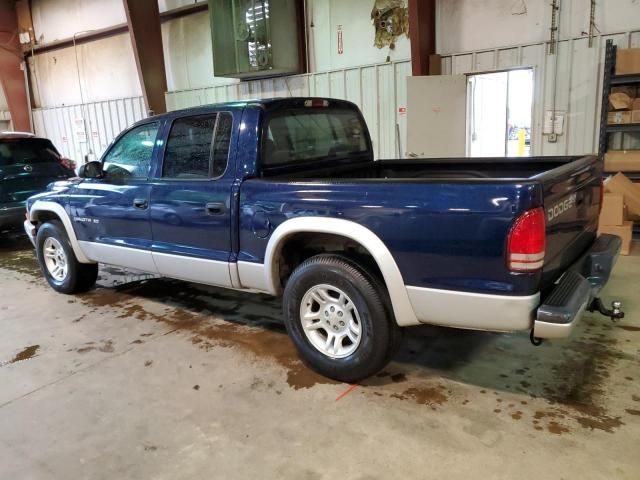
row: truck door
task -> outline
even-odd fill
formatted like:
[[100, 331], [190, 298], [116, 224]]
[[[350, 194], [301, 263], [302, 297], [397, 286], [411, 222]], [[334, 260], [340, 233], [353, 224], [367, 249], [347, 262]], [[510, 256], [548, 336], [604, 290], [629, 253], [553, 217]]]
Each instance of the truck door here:
[[149, 219], [149, 178], [160, 122], [153, 121], [132, 128], [117, 139], [102, 158], [104, 177], [96, 179], [86, 179], [75, 187], [69, 196], [71, 216], [78, 239], [82, 242], [82, 247], [88, 257], [101, 262], [130, 267], [150, 272], [155, 272], [155, 266], [151, 257], [151, 231]]
[[151, 188], [150, 203], [152, 238], [152, 256], [160, 274], [185, 280], [214, 285], [231, 286], [229, 263], [231, 251], [231, 192], [235, 177], [235, 170], [229, 162], [229, 149], [232, 139], [233, 115], [228, 112], [214, 112], [206, 114], [176, 118], [172, 123], [162, 154], [162, 163]]

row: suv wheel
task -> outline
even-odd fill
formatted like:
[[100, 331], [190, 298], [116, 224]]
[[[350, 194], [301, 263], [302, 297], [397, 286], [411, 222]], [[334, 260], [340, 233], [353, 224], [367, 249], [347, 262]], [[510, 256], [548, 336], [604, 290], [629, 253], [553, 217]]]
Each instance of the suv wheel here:
[[350, 383], [362, 380], [376, 373], [386, 365], [397, 345], [399, 329], [385, 307], [385, 295], [377, 281], [367, 271], [351, 260], [341, 256], [322, 254], [308, 259], [295, 269], [287, 283], [283, 298], [285, 321], [288, 332], [300, 356], [317, 372], [334, 379]]
[[98, 273], [98, 264], [83, 264], [78, 262], [62, 225], [59, 221], [53, 220], [43, 224], [39, 227], [36, 239], [36, 252], [40, 267], [47, 281], [52, 288], [61, 293], [70, 294], [87, 291], [95, 284]]

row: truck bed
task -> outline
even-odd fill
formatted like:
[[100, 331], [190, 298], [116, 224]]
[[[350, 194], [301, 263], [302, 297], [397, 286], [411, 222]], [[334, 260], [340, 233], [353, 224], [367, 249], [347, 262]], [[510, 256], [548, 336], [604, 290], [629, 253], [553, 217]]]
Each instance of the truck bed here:
[[316, 168], [312, 165], [302, 171], [294, 171], [285, 168], [280, 172], [276, 169], [266, 172], [265, 177], [284, 180], [321, 179], [357, 180], [361, 179], [400, 180], [466, 180], [491, 179], [520, 180], [529, 179], [566, 165], [583, 157], [564, 157], [527, 157], [505, 158], [496, 157], [480, 158], [402, 159], [388, 159], [371, 162], [367, 161], [360, 164], [338, 165], [325, 166], [318, 164]]
[[[352, 219], [372, 230], [391, 250], [408, 284], [421, 287], [460, 290], [509, 295], [524, 295], [540, 291], [544, 296], [568, 266], [584, 252], [596, 237], [599, 199], [601, 188], [602, 163], [595, 156], [570, 157], [428, 159], [371, 161], [348, 165], [338, 165], [335, 159], [323, 165], [298, 167], [298, 171], [272, 168], [260, 178], [245, 181], [241, 187], [243, 211], [252, 217], [256, 210], [266, 210], [273, 228], [283, 221], [299, 215], [324, 216]], [[514, 220], [523, 212], [536, 207], [544, 208], [546, 218], [546, 248], [543, 270], [535, 273], [515, 273], [507, 271], [505, 259], [506, 239]], [[254, 258], [261, 249], [253, 235], [244, 233], [252, 222], [241, 215], [240, 245], [247, 246], [249, 251], [240, 251], [240, 258]], [[568, 200], [572, 206], [556, 216], [552, 211]]]

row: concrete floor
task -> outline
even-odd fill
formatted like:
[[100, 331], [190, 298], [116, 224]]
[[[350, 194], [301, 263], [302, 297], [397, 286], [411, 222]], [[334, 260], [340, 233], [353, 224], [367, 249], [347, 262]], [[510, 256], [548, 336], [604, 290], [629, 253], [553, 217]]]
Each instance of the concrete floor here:
[[354, 388], [323, 379], [306, 369], [298, 360], [280, 322], [280, 305], [272, 299], [160, 279], [149, 279], [109, 267], [102, 269], [98, 289], [76, 297], [57, 294], [45, 284], [26, 242], [5, 240], [0, 248], [0, 479], [246, 478], [345, 479], [417, 478], [564, 479], [640, 479], [640, 360], [640, 255], [621, 258], [604, 297], [614, 295], [624, 303], [628, 316], [617, 325], [595, 314], [587, 314], [573, 338], [533, 347], [524, 333], [505, 335], [424, 327], [409, 329], [399, 356], [383, 373]]

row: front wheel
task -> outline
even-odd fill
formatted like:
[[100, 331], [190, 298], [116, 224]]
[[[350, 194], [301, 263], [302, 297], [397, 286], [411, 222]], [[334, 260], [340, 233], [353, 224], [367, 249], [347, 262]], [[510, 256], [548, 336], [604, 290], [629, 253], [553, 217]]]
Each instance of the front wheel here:
[[365, 270], [349, 259], [336, 255], [321, 254], [306, 260], [293, 272], [286, 285], [283, 301], [286, 328], [299, 354], [308, 365], [322, 375], [345, 382], [352, 383], [362, 380], [376, 373], [385, 366], [397, 344], [397, 326], [385, 307], [385, 296], [378, 282]]
[[63, 226], [59, 221], [53, 220], [43, 224], [38, 230], [36, 238], [36, 252], [40, 267], [47, 281], [52, 288], [61, 293], [70, 294], [87, 291], [95, 284], [98, 273], [98, 264], [82, 264], [77, 260]]

